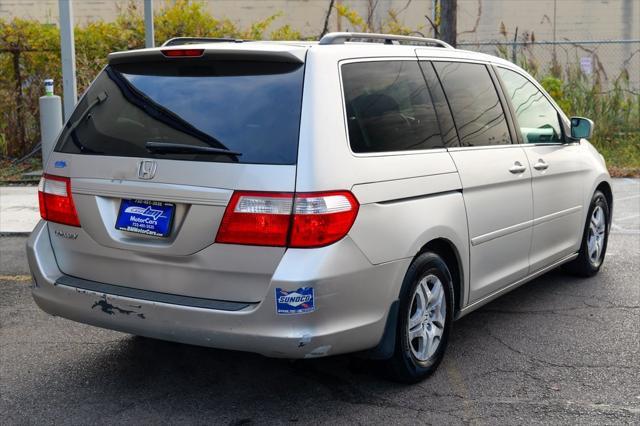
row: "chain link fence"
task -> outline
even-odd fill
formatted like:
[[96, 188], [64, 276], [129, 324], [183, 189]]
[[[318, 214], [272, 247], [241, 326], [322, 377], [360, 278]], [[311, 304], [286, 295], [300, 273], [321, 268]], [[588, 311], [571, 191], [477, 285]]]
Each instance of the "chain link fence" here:
[[589, 78], [598, 79], [605, 89], [620, 77], [627, 78], [629, 83], [628, 88], [636, 93], [640, 93], [640, 39], [628, 40], [565, 41], [535, 41], [531, 42], [517, 41], [512, 42], [502, 41], [458, 42], [458, 48], [500, 56], [524, 67], [538, 75], [552, 74], [560, 76], [569, 71], [579, 71]]

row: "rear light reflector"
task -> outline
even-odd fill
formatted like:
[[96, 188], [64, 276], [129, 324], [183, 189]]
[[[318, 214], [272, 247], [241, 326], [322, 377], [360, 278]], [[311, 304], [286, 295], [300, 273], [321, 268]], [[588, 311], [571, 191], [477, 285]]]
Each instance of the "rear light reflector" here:
[[205, 49], [165, 49], [161, 50], [162, 54], [167, 57], [199, 57], [203, 55]]
[[331, 191], [316, 193], [301, 193], [295, 194], [285, 193], [249, 192], [234, 192], [227, 207], [215, 241], [221, 243], [272, 246], [285, 246], [302, 248], [319, 247], [331, 244], [343, 238], [348, 232], [356, 218], [359, 206], [354, 196], [348, 191]]
[[70, 178], [66, 177], [44, 174], [40, 181], [38, 190], [40, 214], [43, 219], [49, 221], [79, 227], [80, 225], [71, 192]]

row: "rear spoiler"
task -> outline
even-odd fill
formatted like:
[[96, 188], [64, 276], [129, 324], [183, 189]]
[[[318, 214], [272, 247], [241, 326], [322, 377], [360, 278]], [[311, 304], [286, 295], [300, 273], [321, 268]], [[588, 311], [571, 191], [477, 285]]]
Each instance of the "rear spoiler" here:
[[[281, 46], [274, 46], [280, 49], [257, 49], [245, 48], [239, 49], [232, 44], [233, 48], [218, 46], [208, 48], [201, 45], [196, 46], [204, 49], [203, 55], [192, 59], [199, 60], [226, 60], [267, 62], [304, 63], [304, 59], [306, 51], [306, 48], [296, 48], [283, 51]], [[165, 56], [161, 51], [168, 50], [181, 50], [186, 48], [195, 49], [194, 45], [180, 47], [176, 46], [162, 48], [144, 49], [111, 53], [108, 56], [108, 64], [113, 65], [128, 63], [136, 63], [166, 61], [172, 61], [181, 58], [169, 57]]]

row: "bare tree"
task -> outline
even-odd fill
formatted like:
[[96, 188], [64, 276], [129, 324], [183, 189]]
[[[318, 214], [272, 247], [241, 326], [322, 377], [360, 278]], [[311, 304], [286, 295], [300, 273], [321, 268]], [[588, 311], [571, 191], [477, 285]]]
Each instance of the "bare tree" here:
[[441, 0], [441, 16], [439, 32], [442, 40], [450, 44], [455, 47], [457, 42], [457, 0]]

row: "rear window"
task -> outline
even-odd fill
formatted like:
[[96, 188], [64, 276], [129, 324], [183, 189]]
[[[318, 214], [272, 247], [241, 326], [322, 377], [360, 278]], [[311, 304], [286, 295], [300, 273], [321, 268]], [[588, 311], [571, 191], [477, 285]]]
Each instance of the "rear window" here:
[[415, 150], [445, 147], [439, 125], [429, 91], [417, 61], [378, 61], [353, 63], [342, 65], [342, 74], [350, 144], [353, 152], [362, 153]]
[[[62, 133], [56, 150], [68, 153], [184, 160], [272, 164], [296, 164], [304, 68], [302, 64], [240, 61], [177, 60], [154, 63], [123, 64], [106, 67], [86, 93]], [[171, 146], [169, 150], [149, 149], [152, 145]], [[196, 152], [197, 147], [216, 148], [206, 153]], [[219, 153], [223, 150], [229, 150], [236, 154]]]

